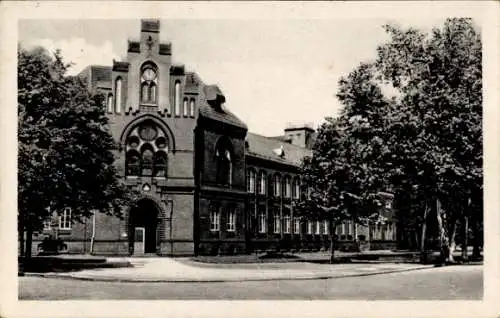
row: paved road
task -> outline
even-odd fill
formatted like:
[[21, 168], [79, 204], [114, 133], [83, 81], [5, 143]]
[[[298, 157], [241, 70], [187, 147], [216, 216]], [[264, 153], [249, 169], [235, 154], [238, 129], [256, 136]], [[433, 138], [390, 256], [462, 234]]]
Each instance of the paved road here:
[[199, 299], [323, 299], [350, 300], [437, 300], [460, 299], [474, 300], [482, 299], [483, 291], [483, 266], [452, 266], [405, 272], [370, 276], [317, 280], [275, 281], [211, 283], [122, 283], [94, 282], [47, 278], [25, 277], [19, 277], [19, 300], [30, 300], [101, 299], [107, 300], [118, 299], [151, 299], [174, 299], [178, 300]]

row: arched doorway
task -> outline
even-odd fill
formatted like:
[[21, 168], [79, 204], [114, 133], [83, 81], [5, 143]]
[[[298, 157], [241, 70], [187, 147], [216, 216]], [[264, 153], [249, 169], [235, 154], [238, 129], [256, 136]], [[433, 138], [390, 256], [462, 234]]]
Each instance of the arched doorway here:
[[157, 237], [159, 208], [153, 200], [149, 199], [142, 199], [137, 202], [137, 205], [130, 210], [129, 221], [129, 246], [132, 255], [140, 255], [153, 253], [157, 252], [158, 239]]

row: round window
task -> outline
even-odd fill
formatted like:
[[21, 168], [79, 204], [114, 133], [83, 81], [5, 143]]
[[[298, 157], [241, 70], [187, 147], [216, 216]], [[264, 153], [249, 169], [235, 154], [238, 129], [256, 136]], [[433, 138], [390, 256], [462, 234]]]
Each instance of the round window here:
[[146, 124], [139, 129], [139, 134], [142, 139], [146, 141], [151, 141], [155, 139], [157, 137], [158, 133], [157, 129], [152, 125], [150, 124]]
[[136, 136], [130, 136], [127, 141], [127, 143], [130, 147], [135, 148], [137, 148], [140, 142], [139, 138]]
[[159, 137], [155, 142], [156, 145], [158, 149], [162, 149], [166, 148], [167, 144], [166, 139], [165, 137]]

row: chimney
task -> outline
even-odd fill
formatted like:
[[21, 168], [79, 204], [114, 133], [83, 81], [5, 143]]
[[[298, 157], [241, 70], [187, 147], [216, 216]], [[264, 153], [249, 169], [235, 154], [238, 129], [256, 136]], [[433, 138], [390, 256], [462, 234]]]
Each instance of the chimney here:
[[290, 140], [290, 143], [297, 146], [305, 148], [312, 148], [314, 140], [315, 135], [315, 131], [312, 127], [314, 126], [310, 123], [306, 124], [294, 125], [288, 124], [284, 131], [285, 135], [284, 136], [286, 140]]

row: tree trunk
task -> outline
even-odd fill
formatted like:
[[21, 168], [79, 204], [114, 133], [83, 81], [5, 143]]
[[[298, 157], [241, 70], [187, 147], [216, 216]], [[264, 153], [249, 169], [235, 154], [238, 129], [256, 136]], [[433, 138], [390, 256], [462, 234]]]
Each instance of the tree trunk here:
[[25, 262], [29, 261], [30, 258], [31, 260], [32, 252], [32, 247], [33, 231], [32, 226], [28, 221], [28, 224], [26, 224], [26, 241], [25, 258]]
[[463, 234], [462, 249], [462, 261], [467, 261], [468, 257], [468, 234], [469, 224], [469, 220], [468, 216], [464, 216]]
[[22, 216], [18, 218], [18, 231], [19, 245], [18, 256], [24, 256], [25, 252], [25, 241], [24, 236], [25, 228], [23, 218]]
[[440, 253], [441, 259], [443, 263], [453, 262], [452, 255], [450, 249], [450, 245], [448, 241], [448, 237], [446, 234], [446, 225], [444, 224], [441, 206], [439, 199], [436, 199], [436, 214], [438, 226], [439, 235]]
[[472, 227], [474, 232], [473, 237], [473, 248], [472, 257], [474, 260], [478, 260], [481, 258], [480, 251], [480, 241], [481, 243], [480, 236], [480, 224], [477, 223], [477, 220], [473, 225]]
[[331, 220], [327, 223], [330, 228], [330, 264], [333, 264], [335, 261], [335, 230], [337, 227], [333, 225], [333, 220]]
[[449, 242], [450, 248], [450, 260], [454, 262], [453, 253], [456, 249], [456, 245], [455, 241], [458, 224], [457, 220], [454, 220], [452, 230], [450, 234], [448, 242]]
[[[428, 204], [426, 204], [424, 211], [424, 215], [422, 224], [422, 228], [420, 244], [420, 259], [422, 263], [426, 263], [428, 261], [427, 257], [426, 244], [425, 245], [426, 238], [427, 232], [426, 234], [427, 227], [427, 223], [428, 213], [430, 208]], [[418, 245], [418, 240], [417, 243]]]
[[336, 226], [333, 226], [333, 222], [331, 219], [329, 222], [330, 232], [329, 230], [330, 236], [330, 264], [332, 264], [334, 263], [335, 253], [335, 230]]

